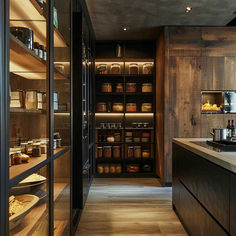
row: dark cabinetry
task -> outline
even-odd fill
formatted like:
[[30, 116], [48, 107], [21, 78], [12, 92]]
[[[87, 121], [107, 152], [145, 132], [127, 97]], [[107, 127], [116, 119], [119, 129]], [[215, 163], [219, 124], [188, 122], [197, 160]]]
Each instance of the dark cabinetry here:
[[230, 198], [230, 231], [231, 235], [236, 235], [236, 176], [235, 174], [231, 174], [231, 181]]

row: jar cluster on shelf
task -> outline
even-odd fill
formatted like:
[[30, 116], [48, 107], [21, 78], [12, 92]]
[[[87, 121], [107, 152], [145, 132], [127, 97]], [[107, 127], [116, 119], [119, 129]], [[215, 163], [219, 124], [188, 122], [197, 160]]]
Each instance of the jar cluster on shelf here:
[[98, 164], [97, 167], [97, 173], [100, 174], [118, 174], [122, 173], [122, 165], [120, 164]]
[[150, 142], [151, 136], [150, 132], [136, 132], [128, 131], [126, 132], [125, 133], [125, 141], [126, 143], [133, 142], [144, 142], [142, 143]]
[[121, 146], [98, 146], [97, 149], [97, 158], [121, 158]]

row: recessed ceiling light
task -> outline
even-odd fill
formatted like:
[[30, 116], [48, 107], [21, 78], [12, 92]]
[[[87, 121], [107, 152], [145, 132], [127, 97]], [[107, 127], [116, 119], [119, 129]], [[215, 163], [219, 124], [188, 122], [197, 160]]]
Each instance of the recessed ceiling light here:
[[123, 28], [124, 31], [127, 31], [127, 28]]
[[186, 13], [190, 13], [192, 11], [192, 7], [191, 6], [187, 6], [185, 10]]

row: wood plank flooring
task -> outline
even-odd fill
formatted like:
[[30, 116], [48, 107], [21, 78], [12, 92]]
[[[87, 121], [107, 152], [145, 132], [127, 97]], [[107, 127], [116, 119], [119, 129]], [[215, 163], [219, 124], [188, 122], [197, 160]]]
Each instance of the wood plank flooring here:
[[122, 236], [133, 235], [140, 236], [149, 235], [182, 236], [187, 235], [177, 217], [172, 209], [171, 202], [172, 192], [172, 188], [165, 188], [161, 187], [157, 179], [151, 178], [147, 179], [120, 179], [117, 178], [113, 179], [94, 179], [86, 204], [81, 217], [80, 223], [77, 230], [76, 236]]

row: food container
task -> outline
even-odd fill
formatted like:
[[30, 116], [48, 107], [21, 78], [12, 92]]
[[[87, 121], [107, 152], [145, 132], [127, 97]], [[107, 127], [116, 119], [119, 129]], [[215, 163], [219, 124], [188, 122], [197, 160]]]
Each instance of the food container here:
[[107, 74], [108, 73], [107, 66], [106, 64], [99, 64], [97, 67], [97, 73], [100, 74]]
[[115, 112], [123, 112], [124, 107], [123, 104], [124, 103], [113, 103], [112, 110]]
[[115, 165], [110, 165], [110, 167], [109, 172], [113, 174], [114, 173], [116, 172], [116, 168]]
[[37, 109], [42, 110], [44, 107], [44, 101], [45, 103], [44, 98], [44, 93], [42, 92], [37, 92]]
[[116, 172], [117, 173], [121, 173], [122, 171], [121, 165], [117, 165], [115, 166]]
[[47, 152], [47, 145], [46, 141], [42, 141], [40, 142], [41, 154], [46, 154]]
[[112, 91], [112, 84], [110, 83], [103, 83], [101, 86], [101, 92], [107, 93], [111, 93]]
[[137, 63], [131, 63], [129, 66], [129, 74], [134, 75], [140, 74], [139, 73], [139, 67]]
[[104, 169], [103, 165], [98, 165], [97, 167], [97, 171], [99, 174], [103, 174], [104, 170]]
[[59, 63], [54, 63], [54, 66], [60, 73], [65, 74], [65, 66], [63, 64]]
[[130, 165], [126, 165], [126, 171], [129, 173], [135, 173], [139, 172], [139, 168], [140, 170], [139, 165], [135, 164], [128, 164]]
[[148, 149], [144, 149], [142, 152], [142, 157], [145, 158], [149, 158], [150, 156], [150, 151]]
[[39, 45], [39, 52], [38, 56], [42, 59], [44, 58], [44, 50], [45, 50], [43, 45]]
[[26, 143], [22, 143], [20, 144], [21, 148], [21, 152], [27, 154], [27, 148], [28, 142], [24, 142]]
[[143, 128], [147, 128], [151, 125], [149, 123], [143, 123]]
[[112, 156], [112, 147], [110, 146], [104, 146], [103, 154], [105, 158], [111, 158]]
[[39, 45], [41, 45], [37, 42], [34, 42], [33, 45], [33, 49], [36, 55], [39, 55]]
[[152, 74], [153, 66], [153, 64], [151, 63], [146, 63], [144, 64], [143, 65], [143, 74]]
[[121, 140], [121, 134], [119, 133], [115, 133], [114, 136], [115, 141], [114, 139], [115, 142], [120, 142]]
[[28, 141], [28, 143], [26, 147], [26, 154], [28, 155], [32, 155], [33, 143], [32, 141]]
[[149, 165], [143, 165], [142, 167], [142, 171], [145, 172], [151, 172], [152, 171], [152, 167]]
[[149, 142], [150, 138], [150, 133], [142, 133], [142, 142]]
[[133, 158], [134, 156], [134, 147], [132, 146], [128, 146], [127, 151], [127, 158]]
[[23, 100], [23, 91], [19, 90], [18, 91], [14, 91], [10, 92], [10, 107], [13, 108], [20, 108], [24, 107]]
[[142, 103], [141, 110], [143, 112], [152, 112], [152, 103]]
[[32, 153], [32, 157], [40, 157], [41, 156], [41, 152], [40, 143], [33, 143]]
[[54, 151], [57, 147], [57, 140], [55, 138], [53, 141], [53, 145]]
[[120, 158], [121, 151], [120, 148], [121, 150], [120, 146], [113, 146], [113, 158]]
[[98, 158], [102, 158], [103, 156], [103, 147], [97, 147], [97, 156]]
[[107, 174], [111, 171], [110, 170], [109, 165], [104, 165], [104, 173]]
[[134, 157], [137, 158], [141, 158], [142, 153], [141, 150], [141, 146], [134, 146]]
[[97, 104], [97, 112], [106, 112], [107, 110], [107, 104], [102, 102], [101, 102]]
[[133, 93], [137, 91], [137, 84], [135, 83], [126, 83], [126, 92], [132, 92]]
[[56, 147], [59, 148], [61, 147], [61, 143], [62, 139], [55, 139], [56, 141]]
[[135, 137], [133, 138], [134, 142], [140, 142], [141, 138], [140, 140], [140, 137]]
[[115, 140], [114, 136], [108, 136], [107, 138], [107, 142], [114, 142]]
[[123, 92], [123, 84], [121, 83], [117, 83], [116, 86], [116, 93], [120, 93]]
[[126, 137], [132, 137], [133, 133], [129, 131], [128, 130], [125, 134]]
[[121, 65], [117, 63], [113, 63], [112, 65], [111, 63], [110, 72], [112, 74], [121, 74]]
[[24, 27], [10, 27], [10, 30], [11, 34], [12, 34], [24, 44], [27, 45], [25, 46], [31, 50], [33, 50], [33, 33], [32, 29]]
[[136, 112], [137, 110], [137, 108], [136, 103], [127, 103], [126, 106], [126, 111], [129, 112]]
[[126, 143], [132, 142], [132, 137], [126, 137], [125, 140]]
[[21, 158], [21, 152], [20, 151], [16, 151], [13, 155], [13, 161], [14, 165], [19, 164], [21, 164], [22, 163]]
[[37, 108], [37, 91], [33, 90], [27, 90], [25, 94], [25, 108], [29, 110], [36, 110]]
[[151, 93], [152, 91], [152, 83], [143, 83], [142, 86], [142, 93]]

